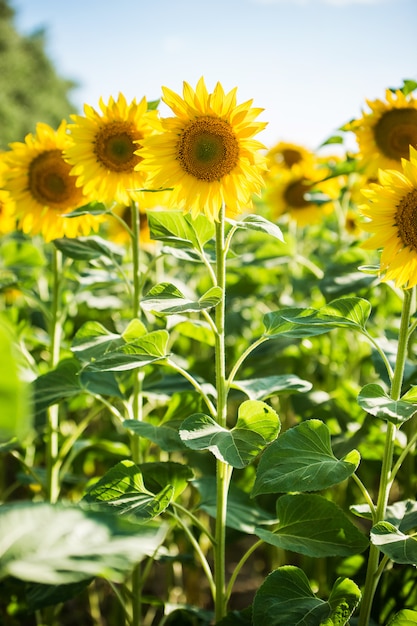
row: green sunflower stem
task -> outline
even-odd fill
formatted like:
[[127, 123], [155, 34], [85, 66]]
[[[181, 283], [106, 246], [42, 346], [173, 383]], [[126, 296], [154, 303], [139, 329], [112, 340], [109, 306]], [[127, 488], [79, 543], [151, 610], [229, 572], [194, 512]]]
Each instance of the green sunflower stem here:
[[[217, 420], [219, 425], [225, 429], [227, 418], [227, 393], [225, 367], [225, 303], [226, 269], [225, 226], [224, 215], [224, 206], [219, 213], [219, 220], [216, 224], [216, 272], [217, 286], [222, 289], [223, 297], [215, 309], [216, 338], [215, 347], [215, 365], [217, 400]], [[215, 616], [217, 622], [227, 614], [226, 567], [225, 551], [226, 545], [226, 517], [228, 493], [232, 469], [227, 463], [217, 459], [216, 464], [216, 514], [214, 560], [215, 602]]]
[[[60, 489], [59, 464], [58, 462], [59, 446], [59, 404], [50, 406], [47, 413], [46, 467], [47, 472], [47, 484], [46, 488], [48, 501], [54, 503], [58, 500]], [[62, 334], [61, 311], [60, 307], [62, 267], [62, 256], [60, 251], [53, 245], [52, 252], [52, 289], [51, 298], [50, 339], [50, 369], [53, 370], [59, 362], [60, 346]]]
[[[132, 200], [131, 205], [132, 230], [131, 238], [133, 273], [133, 292], [132, 313], [133, 319], [140, 319], [141, 314], [140, 303], [142, 284], [140, 268], [140, 211], [137, 203]], [[142, 568], [140, 562], [135, 568], [132, 574], [131, 582], [132, 594], [132, 626], [139, 626], [142, 622]], [[143, 397], [142, 392], [143, 374], [141, 370], [134, 370], [133, 375], [132, 408], [132, 415], [135, 420], [142, 421], [143, 417]], [[134, 463], [139, 464], [142, 462], [142, 455], [140, 445], [140, 437], [135, 434], [131, 434], [131, 449], [132, 459]]]
[[[132, 200], [131, 205], [132, 229], [131, 241], [132, 245], [133, 283], [133, 292], [132, 313], [133, 319], [139, 319], [141, 315], [140, 302], [142, 285], [140, 267], [140, 211], [137, 203]], [[133, 376], [132, 411], [133, 419], [141, 421], [143, 416], [143, 408], [142, 385], [143, 376], [141, 370], [135, 370]], [[140, 439], [138, 435], [133, 434], [131, 437], [131, 444], [132, 460], [136, 463], [141, 463]]]
[[[390, 491], [393, 479], [392, 471], [395, 441], [397, 432], [397, 428], [395, 424], [387, 421], [384, 452], [381, 469], [381, 475], [375, 512], [373, 519], [373, 525], [384, 520]], [[408, 347], [410, 320], [411, 316], [412, 290], [404, 290], [404, 294], [399, 333], [397, 355], [391, 386], [390, 397], [394, 400], [400, 400], [404, 375], [404, 371]], [[383, 569], [379, 567], [380, 551], [375, 545], [371, 544], [369, 551], [367, 570], [360, 610], [358, 626], [368, 626], [374, 597]]]

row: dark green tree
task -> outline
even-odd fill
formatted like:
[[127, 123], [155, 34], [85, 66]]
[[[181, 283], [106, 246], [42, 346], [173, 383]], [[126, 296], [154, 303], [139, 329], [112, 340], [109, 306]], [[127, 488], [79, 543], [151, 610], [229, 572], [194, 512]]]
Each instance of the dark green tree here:
[[14, 21], [15, 12], [8, 0], [0, 0], [0, 150], [6, 149], [11, 141], [22, 141], [28, 132], [34, 132], [37, 122], [44, 122], [56, 128], [63, 119], [67, 118], [71, 112], [76, 112], [70, 101], [68, 93], [77, 85], [74, 81], [61, 78], [45, 52], [45, 30], [39, 30], [28, 36], [23, 36], [17, 32]]

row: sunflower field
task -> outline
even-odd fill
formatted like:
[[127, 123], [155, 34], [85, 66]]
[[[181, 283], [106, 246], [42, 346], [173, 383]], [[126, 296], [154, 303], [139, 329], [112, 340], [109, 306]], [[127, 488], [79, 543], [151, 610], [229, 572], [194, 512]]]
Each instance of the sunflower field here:
[[[13, 142], [0, 156], [0, 624], [6, 626], [407, 626], [417, 623], [417, 360], [415, 354], [417, 319], [417, 83], [411, 80], [364, 104], [362, 117], [347, 122], [315, 151], [284, 141], [265, 147], [257, 137], [266, 124], [257, 120], [262, 109], [238, 100], [236, 87], [227, 93], [218, 82], [210, 93], [202, 77], [194, 88], [185, 82], [182, 95], [162, 86], [161, 98], [173, 114], [162, 118], [158, 101], [126, 101], [123, 93], [64, 121], [55, 129], [41, 122], [22, 142]], [[355, 137], [357, 150], [346, 149], [346, 137]]]

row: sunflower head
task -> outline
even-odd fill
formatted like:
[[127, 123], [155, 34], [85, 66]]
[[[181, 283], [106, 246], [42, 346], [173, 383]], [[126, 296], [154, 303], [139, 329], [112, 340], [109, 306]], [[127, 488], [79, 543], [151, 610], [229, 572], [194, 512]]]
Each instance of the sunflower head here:
[[211, 220], [217, 220], [220, 207], [225, 206], [232, 214], [238, 214], [245, 208], [251, 208], [253, 193], [259, 193], [263, 183], [263, 173], [266, 167], [265, 158], [259, 153], [264, 146], [252, 138], [265, 127], [264, 123], [254, 121], [263, 109], [252, 108], [252, 101], [236, 105], [236, 88], [226, 94], [219, 82], [212, 93], [208, 93], [203, 77], [194, 89], [184, 81], [183, 97], [163, 86], [163, 99], [175, 115], [161, 120], [162, 132], [144, 139], [142, 148], [136, 153], [144, 159], [138, 167], [146, 170], [150, 175], [149, 186], [155, 189], [172, 189], [169, 198], [169, 205], [191, 212], [193, 216], [203, 213]]
[[4, 157], [5, 153], [0, 154], [0, 236], [14, 231], [16, 226], [15, 211], [15, 204], [10, 193], [3, 188], [5, 184], [5, 177], [7, 170]]
[[140, 166], [142, 158], [136, 153], [146, 135], [154, 133], [158, 126], [158, 116], [155, 110], [149, 111], [145, 97], [138, 103], [134, 99], [129, 105], [122, 93], [117, 100], [110, 98], [106, 105], [101, 98], [99, 104], [100, 112], [86, 104], [84, 108], [84, 116], [72, 115], [73, 124], [69, 125], [72, 141], [65, 153], [66, 160], [73, 166], [71, 171], [77, 178], [77, 185], [82, 186], [86, 192], [93, 195], [98, 201], [111, 203], [113, 201], [128, 205], [131, 200], [139, 200], [136, 190], [145, 187], [146, 175]]
[[297, 144], [280, 141], [267, 152], [266, 156], [268, 164], [269, 173], [273, 174], [276, 169], [290, 169], [295, 166], [301, 167], [313, 165], [314, 159], [314, 154], [312, 153], [303, 146]]
[[274, 219], [286, 214], [300, 226], [305, 226], [319, 221], [332, 212], [333, 208], [332, 202], [339, 192], [339, 184], [332, 179], [323, 182], [327, 172], [322, 168], [306, 166], [294, 166], [290, 169], [277, 171], [274, 176], [268, 176], [267, 186], [264, 195], [264, 199]]
[[372, 235], [361, 245], [368, 249], [382, 249], [380, 268], [383, 281], [394, 280], [397, 287], [410, 288], [417, 284], [417, 149], [410, 147], [410, 160], [402, 159], [402, 172], [395, 170], [379, 170], [379, 183], [374, 183], [362, 192], [368, 202], [360, 207], [362, 215], [368, 220], [361, 227]]
[[63, 153], [70, 141], [67, 131], [67, 123], [63, 120], [56, 131], [46, 124], [38, 123], [35, 134], [26, 135], [25, 142], [17, 142], [10, 144], [10, 150], [3, 156], [7, 167], [5, 174], [5, 188], [10, 194], [15, 204], [15, 211], [19, 226], [25, 233], [36, 234], [41, 233], [46, 241], [63, 236], [74, 237], [80, 234], [88, 234], [91, 229], [97, 230], [100, 222], [99, 218], [87, 215], [82, 217], [66, 218], [66, 214], [88, 203], [90, 199], [77, 187], [75, 178], [70, 174], [71, 166], [64, 160]]
[[401, 158], [408, 158], [410, 146], [417, 147], [417, 100], [410, 94], [406, 95], [400, 90], [392, 91], [387, 89], [385, 100], [366, 101], [370, 110], [364, 113], [361, 118], [353, 121], [347, 128], [355, 133], [358, 145], [360, 157], [363, 162], [366, 174], [370, 176], [376, 176], [378, 169], [396, 169], [401, 170]]

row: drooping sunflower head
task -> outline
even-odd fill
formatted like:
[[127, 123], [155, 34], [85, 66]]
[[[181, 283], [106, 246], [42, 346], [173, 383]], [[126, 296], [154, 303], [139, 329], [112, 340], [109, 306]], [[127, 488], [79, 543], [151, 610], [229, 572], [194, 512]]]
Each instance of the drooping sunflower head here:
[[156, 110], [148, 110], [146, 97], [138, 103], [134, 99], [129, 105], [122, 93], [116, 101], [110, 96], [107, 106], [100, 98], [100, 112], [86, 104], [84, 108], [85, 116], [75, 115], [71, 116], [74, 123], [68, 126], [74, 143], [66, 150], [65, 158], [73, 166], [71, 173], [77, 176], [77, 185], [84, 187], [86, 193], [91, 194], [99, 201], [107, 203], [116, 202], [128, 205], [132, 200], [138, 200], [136, 190], [144, 187], [146, 175], [140, 166], [141, 158], [136, 152], [147, 135], [153, 133], [158, 126], [158, 116]]
[[369, 189], [364, 189], [363, 194], [367, 200], [367, 204], [360, 207], [361, 214], [368, 219], [362, 226], [365, 231], [372, 233], [371, 237], [362, 244], [366, 249], [382, 249], [380, 268], [383, 281], [394, 280], [397, 287], [410, 288], [417, 284], [417, 149], [410, 147], [410, 160], [402, 159], [402, 172], [395, 170], [379, 170], [379, 183], [370, 185]]
[[191, 212], [193, 217], [203, 212], [210, 220], [217, 220], [220, 208], [224, 206], [232, 213], [237, 214], [252, 207], [252, 195], [260, 192], [263, 185], [263, 173], [266, 168], [266, 161], [259, 151], [265, 147], [252, 138], [265, 127], [265, 123], [254, 121], [263, 109], [252, 108], [252, 100], [239, 105], [236, 102], [236, 87], [226, 94], [219, 82], [212, 93], [208, 93], [203, 77], [200, 78], [194, 91], [188, 83], [184, 82], [182, 97], [163, 86], [163, 99], [176, 116], [162, 119], [162, 133], [147, 137], [138, 153], [144, 159], [140, 166], [150, 173], [149, 186], [155, 189], [172, 188], [169, 198], [169, 205]]
[[387, 89], [385, 101], [379, 99], [372, 101], [367, 101], [370, 110], [364, 113], [361, 118], [352, 122], [347, 128], [355, 133], [359, 149], [360, 157], [363, 161], [366, 173], [370, 176], [376, 176], [378, 169], [396, 169], [401, 170], [401, 158], [408, 158], [410, 146], [417, 147], [417, 100], [410, 94], [406, 96], [401, 90], [392, 91]]
[[87, 215], [81, 217], [65, 218], [66, 214], [88, 203], [90, 199], [77, 187], [75, 178], [70, 174], [71, 166], [64, 160], [63, 152], [70, 143], [66, 122], [62, 121], [59, 127], [56, 131], [46, 124], [38, 122], [35, 134], [28, 134], [23, 142], [10, 143], [10, 150], [6, 152], [4, 158], [7, 168], [5, 175], [5, 188], [10, 194], [15, 204], [15, 211], [19, 226], [25, 233], [34, 235], [41, 233], [46, 241], [65, 236], [74, 237], [80, 234], [88, 234], [91, 229], [98, 230], [100, 218]]

